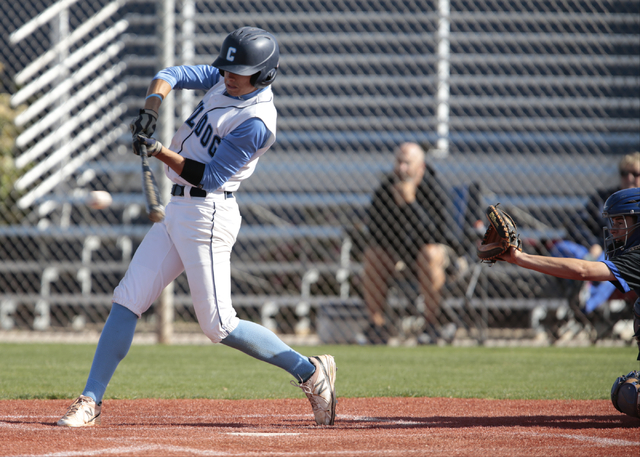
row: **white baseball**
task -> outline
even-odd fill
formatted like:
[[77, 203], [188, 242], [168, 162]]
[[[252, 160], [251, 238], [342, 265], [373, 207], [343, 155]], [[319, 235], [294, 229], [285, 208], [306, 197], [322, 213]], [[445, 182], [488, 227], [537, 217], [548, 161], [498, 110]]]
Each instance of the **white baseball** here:
[[87, 205], [93, 209], [99, 210], [110, 206], [113, 200], [111, 194], [105, 191], [91, 191], [87, 201]]

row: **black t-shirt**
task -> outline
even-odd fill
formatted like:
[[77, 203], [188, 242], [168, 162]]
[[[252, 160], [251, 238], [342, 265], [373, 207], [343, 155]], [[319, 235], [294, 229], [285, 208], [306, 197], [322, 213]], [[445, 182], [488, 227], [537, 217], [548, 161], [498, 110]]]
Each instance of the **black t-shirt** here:
[[[635, 249], [631, 249], [613, 258], [609, 262], [611, 263], [617, 268], [619, 275], [636, 294], [640, 297], [640, 249]], [[618, 280], [610, 281], [622, 292], [626, 292]], [[640, 299], [639, 297], [634, 306], [634, 310], [637, 309]], [[636, 359], [640, 362], [640, 351]], [[639, 245], [635, 245], [636, 248], [640, 247]], [[638, 346], [640, 350], [640, 342]]]
[[458, 250], [458, 241], [450, 234], [451, 222], [448, 210], [450, 207], [448, 194], [436, 176], [434, 170], [428, 166], [424, 178], [418, 189], [416, 199], [412, 204], [397, 205], [393, 197], [391, 188], [394, 181], [394, 174], [387, 176], [374, 193], [368, 212], [368, 229], [373, 242], [386, 249], [398, 260], [402, 260], [409, 265], [414, 262], [420, 248], [425, 244], [444, 243]]
[[[621, 277], [628, 285], [628, 286], [640, 296], [640, 249], [631, 249], [624, 253], [612, 258], [609, 262], [613, 263], [618, 270]], [[625, 292], [625, 291], [618, 281], [611, 281], [620, 291]]]

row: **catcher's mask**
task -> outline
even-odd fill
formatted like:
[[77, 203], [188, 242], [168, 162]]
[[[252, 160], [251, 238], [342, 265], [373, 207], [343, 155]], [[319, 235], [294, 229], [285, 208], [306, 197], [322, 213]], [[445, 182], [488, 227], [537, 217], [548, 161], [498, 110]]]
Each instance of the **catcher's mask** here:
[[219, 55], [211, 65], [219, 69], [223, 77], [225, 70], [238, 75], [247, 76], [251, 75], [250, 83], [259, 90], [273, 83], [277, 75], [279, 64], [279, 46], [274, 36], [264, 30], [254, 27], [242, 27], [230, 33], [223, 42]]
[[[639, 217], [640, 215], [640, 188], [630, 188], [618, 191], [611, 195], [606, 201], [604, 205], [602, 215], [608, 222], [608, 227], [603, 227], [604, 235], [604, 249], [607, 260], [634, 246], [640, 244], [640, 230], [636, 230], [640, 225]], [[626, 218], [624, 227], [617, 227], [614, 229], [614, 218], [621, 216], [633, 216], [634, 221], [631, 225], [627, 225]], [[616, 237], [611, 232], [612, 230], [616, 230]]]
[[611, 390], [611, 400], [614, 407], [619, 411], [633, 417], [640, 418], [640, 372], [636, 371], [632, 371], [626, 375], [618, 377], [614, 383]]

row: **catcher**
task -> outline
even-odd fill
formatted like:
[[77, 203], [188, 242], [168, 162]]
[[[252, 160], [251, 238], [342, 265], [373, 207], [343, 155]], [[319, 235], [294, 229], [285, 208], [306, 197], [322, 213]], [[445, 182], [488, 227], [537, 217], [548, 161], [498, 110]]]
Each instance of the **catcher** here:
[[[495, 206], [491, 206], [486, 210], [490, 223], [482, 243], [478, 248], [478, 256], [483, 261], [493, 262], [499, 260], [555, 277], [574, 280], [591, 281], [610, 281], [622, 292], [634, 291], [640, 297], [640, 188], [636, 187], [615, 192], [605, 202], [602, 214], [609, 226], [604, 228], [605, 238], [604, 242], [605, 260], [600, 262], [571, 258], [550, 257], [528, 254], [522, 251], [515, 223], [506, 213]], [[634, 417], [640, 417], [640, 385], [634, 372], [617, 379], [611, 391], [612, 402], [618, 410]], [[634, 304], [634, 335], [640, 351], [640, 298]]]

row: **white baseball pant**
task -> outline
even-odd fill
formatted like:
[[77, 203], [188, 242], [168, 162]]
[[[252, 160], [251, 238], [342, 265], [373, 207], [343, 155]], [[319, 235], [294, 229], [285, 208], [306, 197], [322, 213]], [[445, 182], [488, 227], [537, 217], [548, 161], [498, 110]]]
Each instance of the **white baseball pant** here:
[[230, 255], [241, 225], [241, 218], [236, 198], [226, 197], [224, 192], [208, 193], [206, 197], [190, 197], [188, 185], [185, 189], [185, 196], [173, 196], [166, 208], [166, 216], [162, 222], [154, 224], [138, 248], [124, 277], [114, 291], [113, 301], [127, 308], [140, 317], [160, 295], [164, 288], [185, 270], [187, 277], [195, 312], [202, 331], [214, 343], [219, 342], [235, 329], [239, 322], [231, 300]]

